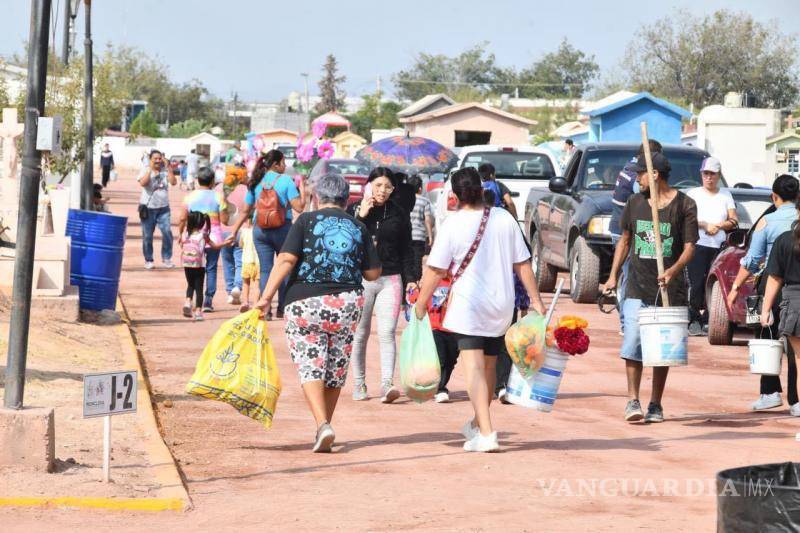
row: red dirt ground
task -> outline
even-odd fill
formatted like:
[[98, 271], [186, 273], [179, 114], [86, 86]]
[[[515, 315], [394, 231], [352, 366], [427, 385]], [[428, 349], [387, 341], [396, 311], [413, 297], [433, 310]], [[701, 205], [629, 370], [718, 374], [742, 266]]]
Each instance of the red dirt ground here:
[[[800, 424], [783, 409], [767, 413], [748, 413], [748, 405], [757, 395], [759, 378], [748, 373], [746, 347], [710, 347], [705, 339], [690, 339], [690, 366], [672, 370], [664, 402], [667, 421], [661, 425], [627, 424], [622, 419], [626, 392], [624, 367], [617, 354], [620, 344], [617, 315], [602, 315], [594, 305], [576, 305], [562, 298], [558, 314], [580, 314], [589, 320], [592, 345], [588, 355], [570, 360], [555, 409], [549, 414], [496, 404], [491, 412], [504, 450], [498, 454], [463, 453], [459, 428], [471, 413], [458, 368], [452, 383], [454, 403], [417, 405], [404, 400], [392, 405], [351, 401], [349, 381], [334, 420], [338, 441], [333, 455], [310, 454], [314, 426], [298, 385], [279, 322], [269, 324], [285, 387], [270, 432], [222, 403], [190, 397], [183, 392], [201, 350], [216, 328], [235, 313], [225, 305], [222, 289], [215, 300], [218, 310], [203, 323], [188, 322], [180, 316], [184, 279], [180, 269], [145, 271], [142, 266], [140, 227], [135, 212], [137, 194], [134, 180], [124, 179], [111, 186], [112, 211], [131, 216], [121, 291], [132, 318], [135, 335], [145, 358], [166, 442], [179, 462], [196, 509], [183, 514], [143, 514], [72, 511], [0, 510], [4, 529], [29, 529], [47, 523], [50, 530], [122, 525], [122, 529], [223, 530], [394, 530], [553, 531], [562, 530], [629, 531], [641, 530], [706, 531], [714, 528], [717, 504], [712, 481], [719, 470], [742, 465], [792, 460], [800, 447], [794, 436]], [[368, 383], [373, 394], [378, 388], [378, 354], [374, 336], [369, 346]], [[643, 404], [648, 400], [650, 373], [643, 382]], [[173, 191], [174, 206], [181, 196]]]

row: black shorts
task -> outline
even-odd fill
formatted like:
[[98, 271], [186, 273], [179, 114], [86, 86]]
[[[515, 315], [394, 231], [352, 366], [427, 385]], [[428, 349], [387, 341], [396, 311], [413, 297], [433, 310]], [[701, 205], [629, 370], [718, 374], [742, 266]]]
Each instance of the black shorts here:
[[473, 335], [467, 335], [454, 333], [457, 340], [459, 350], [483, 350], [484, 354], [488, 356], [498, 356], [504, 343], [504, 336], [494, 337], [485, 337]]

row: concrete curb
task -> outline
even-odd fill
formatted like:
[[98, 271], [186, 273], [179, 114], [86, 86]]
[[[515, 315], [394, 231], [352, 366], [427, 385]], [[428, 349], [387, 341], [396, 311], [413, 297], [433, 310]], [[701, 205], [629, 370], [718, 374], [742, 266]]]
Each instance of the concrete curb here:
[[[131, 321], [126, 306], [119, 296], [117, 308], [124, 323], [115, 326], [122, 346], [125, 367], [137, 368], [138, 374], [138, 382], [137, 415], [142, 424], [146, 440], [146, 449], [153, 466], [156, 478], [161, 485], [160, 491], [165, 498], [141, 499], [130, 499], [131, 507], [103, 507], [114, 509], [149, 510], [191, 510], [193, 506], [175, 460], [162, 437], [153, 407], [151, 386], [144, 371], [140, 352], [137, 347], [130, 327]], [[151, 501], [156, 508], [140, 507]], [[181, 506], [166, 505], [170, 502], [180, 502]], [[123, 502], [123, 499], [113, 499], [114, 502]]]
[[83, 497], [3, 497], [0, 500], [0, 507], [28, 507], [64, 509], [101, 509], [123, 511], [148, 511], [152, 512], [167, 511], [183, 511], [187, 509], [185, 500], [178, 498], [117, 498]]

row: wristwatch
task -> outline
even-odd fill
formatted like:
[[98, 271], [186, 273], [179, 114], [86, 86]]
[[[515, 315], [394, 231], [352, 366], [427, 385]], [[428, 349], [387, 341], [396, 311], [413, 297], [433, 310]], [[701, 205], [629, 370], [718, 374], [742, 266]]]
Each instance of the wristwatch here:
[[739, 285], [733, 284], [731, 288], [732, 288], [733, 291], [739, 291], [740, 287]]

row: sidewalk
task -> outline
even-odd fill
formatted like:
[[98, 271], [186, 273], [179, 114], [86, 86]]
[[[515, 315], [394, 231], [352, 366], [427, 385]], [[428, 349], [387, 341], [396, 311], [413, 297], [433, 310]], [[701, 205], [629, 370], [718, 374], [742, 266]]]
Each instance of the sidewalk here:
[[[391, 406], [378, 401], [352, 402], [351, 379], [345, 388], [333, 423], [338, 435], [334, 454], [309, 453], [315, 429], [288, 355], [280, 321], [269, 325], [285, 386], [278, 404], [273, 427], [269, 432], [223, 403], [187, 396], [183, 391], [203, 347], [221, 323], [236, 313], [225, 304], [221, 273], [215, 311], [201, 324], [180, 317], [185, 282], [181, 269], [144, 271], [136, 206], [136, 183], [127, 177], [110, 186], [112, 211], [131, 216], [121, 290], [153, 389], [165, 440], [181, 466], [195, 509], [185, 514], [139, 514], [47, 513], [50, 523], [58, 526], [130, 524], [134, 529], [267, 530], [478, 530], [707, 531], [715, 527], [717, 498], [711, 486], [718, 470], [742, 465], [792, 460], [799, 449], [794, 437], [800, 423], [783, 409], [761, 414], [746, 411], [758, 392], [758, 377], [748, 373], [746, 347], [710, 347], [705, 339], [690, 338], [690, 366], [671, 371], [664, 403], [667, 422], [658, 425], [626, 424], [622, 418], [626, 397], [624, 366], [617, 356], [620, 343], [617, 315], [602, 315], [595, 305], [574, 305], [564, 297], [556, 315], [579, 314], [588, 319], [592, 345], [588, 355], [570, 360], [554, 410], [549, 415], [514, 406], [495, 405], [491, 411], [504, 452], [488, 455], [464, 453], [459, 429], [470, 413], [460, 368], [454, 374], [452, 404], [414, 404], [404, 399]], [[379, 360], [374, 333], [368, 348], [368, 383], [372, 396], [379, 391]], [[33, 523], [37, 515], [19, 512], [14, 520]], [[651, 372], [643, 380], [643, 401], [648, 400]], [[605, 489], [586, 492], [592, 482], [604, 482]], [[174, 207], [181, 194], [173, 192]]]

